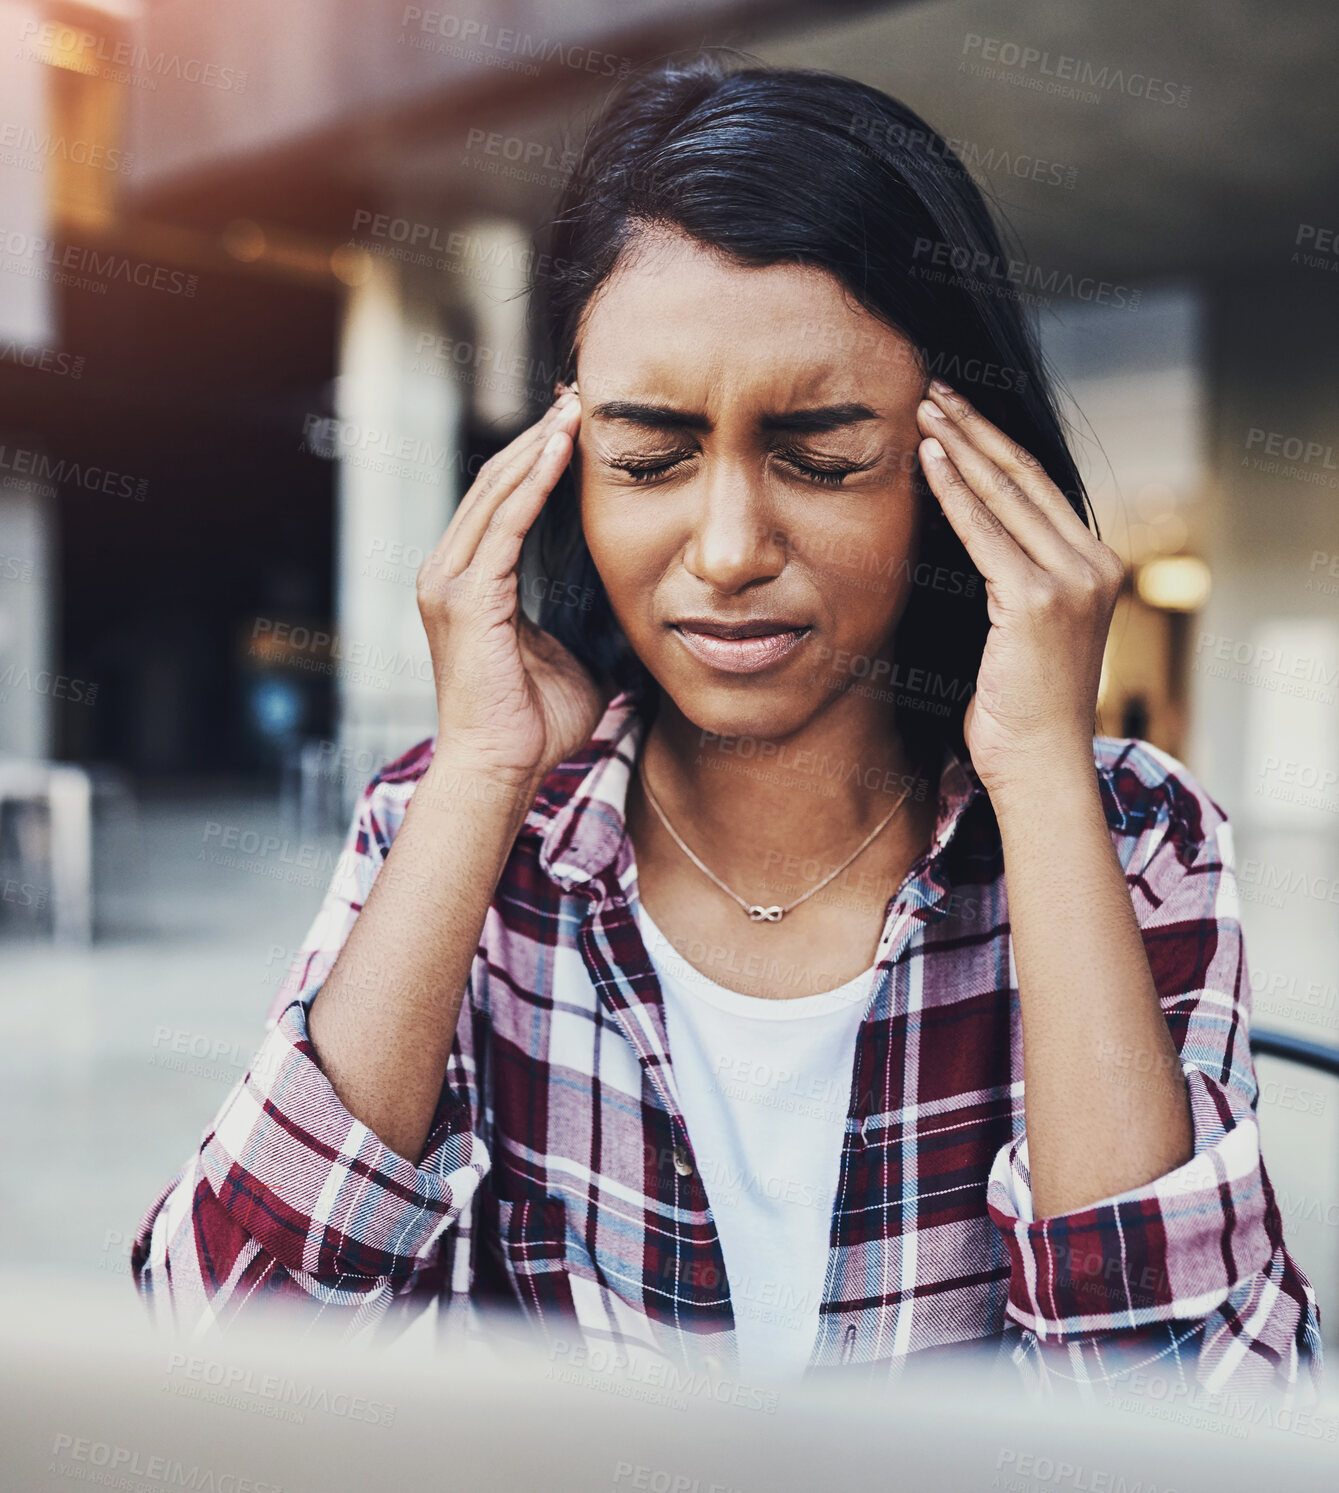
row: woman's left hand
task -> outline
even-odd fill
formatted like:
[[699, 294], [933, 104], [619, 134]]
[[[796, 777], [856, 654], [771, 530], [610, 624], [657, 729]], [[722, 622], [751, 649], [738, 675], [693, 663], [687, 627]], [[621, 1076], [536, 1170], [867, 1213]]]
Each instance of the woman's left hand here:
[[1023, 779], [1035, 783], [1084, 763], [1092, 771], [1092, 738], [1103, 651], [1125, 568], [1118, 555], [1089, 530], [1038, 461], [977, 412], [967, 400], [936, 379], [917, 411], [922, 469], [947, 518], [985, 579], [990, 626], [973, 697], [965, 713], [964, 734], [975, 770], [993, 799]]

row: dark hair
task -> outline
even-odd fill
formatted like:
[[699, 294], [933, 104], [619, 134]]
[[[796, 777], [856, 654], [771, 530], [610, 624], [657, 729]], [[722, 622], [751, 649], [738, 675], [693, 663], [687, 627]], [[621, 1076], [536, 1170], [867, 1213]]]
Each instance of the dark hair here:
[[[841, 282], [864, 309], [911, 340], [927, 373], [962, 389], [982, 413], [1038, 459], [1086, 523], [1086, 495], [1064, 435], [1033, 331], [1019, 304], [999, 233], [980, 191], [942, 137], [907, 107], [865, 83], [818, 70], [732, 65], [715, 51], [635, 72], [617, 89], [591, 127], [549, 229], [532, 294], [543, 364], [568, 383], [575, 378], [575, 339], [584, 308], [641, 230], [653, 225], [677, 229], [753, 267], [788, 262], [820, 266]], [[917, 569], [931, 584], [914, 583], [895, 638], [898, 727], [913, 751], [948, 741], [962, 751], [962, 722], [989, 629], [983, 580], [918, 472], [915, 481], [922, 514]], [[539, 621], [608, 686], [632, 688], [644, 709], [656, 698], [650, 676], [632, 653], [614, 616], [582, 535], [577, 493], [570, 469], [554, 490], [537, 525], [538, 556], [545, 573], [595, 595], [586, 611], [549, 602]], [[577, 593], [554, 585], [549, 596]]]

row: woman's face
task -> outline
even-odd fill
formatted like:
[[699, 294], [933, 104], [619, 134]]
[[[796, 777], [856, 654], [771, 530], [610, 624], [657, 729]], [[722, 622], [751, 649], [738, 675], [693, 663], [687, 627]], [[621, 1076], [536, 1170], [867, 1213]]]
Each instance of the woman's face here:
[[853, 304], [836, 278], [813, 266], [744, 267], [675, 231], [640, 239], [587, 307], [578, 339], [577, 379], [583, 414], [575, 462], [585, 537], [615, 614], [634, 650], [685, 717], [706, 732], [778, 738], [798, 731], [844, 696], [892, 719], [890, 707], [873, 704], [878, 679], [888, 688], [891, 637], [908, 596], [918, 524], [913, 483], [919, 440], [915, 412], [927, 384], [908, 341]]

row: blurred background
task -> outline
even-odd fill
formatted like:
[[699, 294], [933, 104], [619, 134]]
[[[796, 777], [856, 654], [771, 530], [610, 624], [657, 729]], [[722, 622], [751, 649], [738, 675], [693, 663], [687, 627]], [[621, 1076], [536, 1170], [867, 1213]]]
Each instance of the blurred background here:
[[436, 728], [431, 677], [414, 601], [414, 576], [482, 460], [513, 434], [553, 382], [526, 336], [525, 292], [535, 246], [588, 114], [628, 69], [680, 47], [729, 44], [771, 62], [833, 69], [887, 89], [939, 127], [1013, 226], [1032, 263], [1026, 298], [1067, 396], [1103, 535], [1129, 564], [1102, 680], [1102, 730], [1142, 736], [1185, 761], [1232, 817], [1257, 1028], [1278, 1038], [1259, 1058], [1264, 1146], [1291, 1247], [1317, 1286], [1331, 1341], [1339, 1318], [1339, 1083], [1320, 1049], [1339, 1046], [1339, 140], [1339, 10], [1321, 0], [1092, 4], [1090, 0], [800, 4], [792, 0], [328, 0], [0, 3], [0, 1073], [2, 1272], [125, 1276], [135, 1224], [248, 1064], [269, 1003], [329, 881], [352, 800], [375, 769]]

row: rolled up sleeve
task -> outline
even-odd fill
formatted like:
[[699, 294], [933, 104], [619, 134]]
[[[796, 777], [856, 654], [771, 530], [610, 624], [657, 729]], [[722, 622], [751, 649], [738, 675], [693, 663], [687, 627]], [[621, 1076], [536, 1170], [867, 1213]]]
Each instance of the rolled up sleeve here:
[[134, 1277], [156, 1317], [197, 1331], [275, 1295], [347, 1309], [354, 1330], [376, 1323], [396, 1297], [411, 1291], [443, 1235], [460, 1219], [491, 1163], [481, 1132], [473, 1056], [472, 1005], [468, 994], [423, 1158], [418, 1166], [393, 1151], [345, 1108], [322, 1070], [307, 1028], [308, 1009], [330, 971], [382, 864], [404, 802], [388, 799], [374, 779], [359, 805], [328, 892], [275, 1003], [279, 1013], [245, 1075], [226, 1098], [193, 1156], [147, 1210], [131, 1253]]
[[[1201, 789], [1194, 804], [1208, 828], [1192, 845], [1185, 831], [1196, 815], [1169, 815], [1139, 843], [1126, 872], [1162, 1010], [1175, 1043], [1179, 1073], [1129, 1070], [1131, 1084], [1185, 1082], [1193, 1120], [1194, 1148], [1191, 1160], [1144, 1185], [1061, 1215], [1036, 1219], [1032, 1207], [1026, 1133], [1018, 1134], [996, 1154], [988, 1180], [987, 1207], [1005, 1242], [1011, 1269], [1006, 1314], [1020, 1335], [1017, 1355], [1042, 1373], [1086, 1381], [1107, 1380], [1157, 1358], [1202, 1387], [1294, 1389], [1304, 1381], [1310, 1398], [1320, 1375], [1321, 1347], [1316, 1294], [1285, 1248], [1280, 1215], [1261, 1155], [1256, 1109], [1257, 1085], [1249, 1047], [1250, 988], [1244, 957], [1229, 823]], [[1102, 1060], [1120, 1063], [1122, 1054], [1108, 1051]]]
[[[1258, 1126], [1246, 1119], [1183, 1165], [1144, 1186], [1071, 1213], [1037, 1220], [1032, 1217], [1025, 1137], [998, 1153], [989, 1183], [989, 1206], [1008, 1243], [1011, 1265], [1009, 1311], [1014, 1320], [1046, 1340], [1120, 1330], [1157, 1321], [1203, 1317], [1217, 1309], [1240, 1280], [1264, 1268], [1275, 1248], [1267, 1223], [1269, 1206], [1260, 1159]], [[1188, 1086], [1206, 1104], [1209, 1083], [1196, 1069], [1186, 1069]]]
[[423, 1162], [417, 1167], [388, 1148], [344, 1108], [318, 1064], [307, 1032], [306, 1008], [298, 1001], [288, 1007], [260, 1050], [247, 1077], [226, 1102], [200, 1151], [200, 1172], [231, 1219], [288, 1270], [327, 1280], [349, 1277], [403, 1284], [443, 1231], [456, 1221], [487, 1169], [487, 1153], [472, 1131], [468, 1100], [447, 1090], [439, 1107]]

